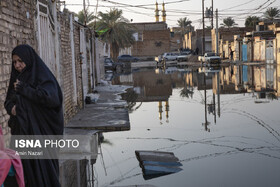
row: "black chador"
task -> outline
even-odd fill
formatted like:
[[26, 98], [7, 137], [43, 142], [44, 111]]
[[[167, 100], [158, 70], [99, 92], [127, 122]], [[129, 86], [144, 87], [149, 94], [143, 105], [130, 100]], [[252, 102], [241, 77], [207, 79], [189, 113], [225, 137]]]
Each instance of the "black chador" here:
[[[49, 69], [31, 46], [27, 45], [19, 45], [13, 50], [12, 55], [16, 57], [16, 54], [25, 65], [24, 69], [20, 73], [15, 67], [14, 63], [13, 63], [8, 91], [5, 103], [5, 108], [10, 116], [9, 125], [12, 135], [63, 135], [63, 116], [62, 105], [63, 101], [61, 89], [56, 79]], [[42, 160], [36, 159], [31, 160], [22, 160], [24, 171], [25, 182], [27, 187], [56, 187], [60, 186], [59, 181], [59, 169], [58, 160]], [[12, 115], [12, 110], [15, 105], [16, 115]]]

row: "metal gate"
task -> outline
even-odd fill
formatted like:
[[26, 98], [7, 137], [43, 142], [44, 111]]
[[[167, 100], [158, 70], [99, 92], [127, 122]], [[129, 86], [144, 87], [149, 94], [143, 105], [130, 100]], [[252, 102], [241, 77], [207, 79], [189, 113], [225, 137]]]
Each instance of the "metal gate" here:
[[48, 5], [45, 4], [38, 0], [37, 4], [37, 8], [38, 14], [37, 19], [38, 35], [37, 33], [38, 40], [38, 44], [39, 54], [42, 59], [53, 73], [55, 76], [57, 71], [55, 56], [55, 37], [54, 22], [49, 10]]
[[242, 61], [247, 62], [248, 61], [247, 54], [247, 46], [248, 45], [244, 44], [242, 46]]
[[244, 65], [243, 68], [243, 72], [242, 70], [243, 73], [243, 77], [242, 75], [243, 81], [243, 83], [247, 83], [248, 81], [248, 66]]
[[266, 68], [266, 88], [273, 89], [274, 89], [274, 66], [272, 65], [267, 65]]

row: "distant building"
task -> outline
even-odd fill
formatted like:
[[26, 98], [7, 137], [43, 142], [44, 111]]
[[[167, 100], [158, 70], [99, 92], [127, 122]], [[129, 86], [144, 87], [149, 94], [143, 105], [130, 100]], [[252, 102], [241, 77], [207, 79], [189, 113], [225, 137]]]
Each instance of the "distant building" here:
[[[195, 50], [197, 47], [199, 50], [199, 52], [202, 56], [202, 48], [203, 34], [203, 30], [201, 29], [197, 29], [196, 31], [190, 32], [189, 33], [185, 35], [185, 42], [184, 46], [186, 46], [186, 48], [191, 48], [189, 49]], [[205, 52], [211, 52], [212, 50], [212, 44], [211, 33], [211, 29], [205, 29]]]
[[194, 27], [192, 26], [186, 26], [184, 30], [183, 31], [181, 27], [172, 27], [170, 30], [171, 37], [171, 41], [170, 46], [171, 44], [171, 49], [169, 50], [174, 51], [185, 48], [187, 48], [186, 44], [184, 43], [187, 43], [183, 40], [185, 40], [184, 34], [185, 36], [184, 32], [185, 33], [193, 32], [194, 31]]
[[241, 39], [239, 44], [240, 46], [240, 55], [238, 59], [237, 57], [237, 60], [248, 61], [264, 61], [271, 64], [277, 62], [279, 58], [278, 57], [279, 52], [280, 52], [278, 47], [279, 39], [277, 39], [277, 33], [280, 31], [277, 31], [280, 26], [280, 21], [278, 21], [277, 20], [273, 22], [269, 21], [264, 21], [259, 23], [256, 27], [255, 31], [249, 32], [246, 33], [245, 37], [243, 37], [242, 41]]
[[[236, 41], [234, 38], [235, 34], [236, 35], [243, 37], [244, 37], [246, 33], [251, 31], [254, 29], [250, 27], [249, 28], [243, 27], [236, 27], [232, 28], [219, 28], [218, 33], [218, 37], [219, 41], [218, 43], [219, 51], [219, 55], [223, 58], [229, 58], [230, 54], [230, 47], [234, 52], [235, 50], [235, 55], [238, 55], [238, 46], [235, 46], [236, 43], [233, 42]], [[211, 32], [212, 38], [212, 51], [216, 53], [217, 53], [216, 48], [216, 30], [214, 29], [213, 28]]]
[[[169, 29], [166, 22], [166, 18], [167, 14], [166, 13], [165, 5], [163, 2], [161, 13], [162, 11], [161, 17], [162, 15], [162, 21], [159, 20], [160, 15], [158, 5], [156, 2], [155, 7], [155, 22], [131, 23], [135, 28], [134, 39], [135, 37], [135, 42], [132, 47], [120, 50], [120, 54], [130, 54], [134, 56], [139, 57], [143, 59], [148, 59], [152, 60], [154, 57], [167, 52], [173, 51], [177, 51], [184, 47], [183, 42], [183, 38], [182, 33], [179, 27], [176, 27]], [[193, 26], [187, 26], [185, 31], [193, 31]]]
[[170, 31], [165, 22], [148, 22], [144, 23], [132, 23], [132, 25], [136, 28], [136, 32], [134, 35], [136, 41], [133, 45], [131, 50], [133, 56], [149, 58], [153, 58], [158, 55], [162, 54], [162, 53], [170, 51]]

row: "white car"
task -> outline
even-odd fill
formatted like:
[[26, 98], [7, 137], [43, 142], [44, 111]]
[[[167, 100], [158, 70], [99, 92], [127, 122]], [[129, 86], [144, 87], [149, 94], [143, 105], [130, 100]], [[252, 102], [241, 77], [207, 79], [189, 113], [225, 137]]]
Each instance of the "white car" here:
[[179, 53], [167, 52], [169, 53], [165, 53], [161, 55], [160, 55], [154, 59], [156, 60], [154, 61], [161, 62], [163, 60], [169, 61], [173, 61], [177, 60], [178, 54]]
[[189, 51], [185, 52], [182, 52], [177, 58], [178, 63], [179, 62], [184, 61], [188, 61], [189, 57], [191, 56], [191, 52]]
[[214, 53], [212, 52], [208, 53], [205, 53], [204, 56], [199, 56], [198, 59], [199, 61], [210, 64], [220, 64], [221, 62], [221, 58]]

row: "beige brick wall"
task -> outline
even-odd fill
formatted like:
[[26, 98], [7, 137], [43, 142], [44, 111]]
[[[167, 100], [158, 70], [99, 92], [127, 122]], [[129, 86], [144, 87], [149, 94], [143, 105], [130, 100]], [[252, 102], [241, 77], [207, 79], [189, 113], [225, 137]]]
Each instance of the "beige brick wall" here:
[[[30, 0], [17, 0], [13, 1], [5, 0], [1, 0], [0, 3], [0, 123], [3, 128], [4, 134], [9, 134], [9, 129], [7, 126], [9, 116], [4, 108], [4, 103], [9, 82], [11, 67], [11, 53], [13, 48], [18, 45], [27, 43], [28, 44], [38, 51], [38, 45], [36, 35], [37, 29], [35, 21], [36, 5], [36, 1]], [[77, 89], [77, 103], [75, 102], [72, 69], [72, 56], [70, 37], [70, 27], [69, 12], [67, 12], [58, 13], [58, 21], [60, 30], [59, 35], [59, 42], [60, 50], [59, 48], [60, 70], [61, 86], [63, 91], [64, 101], [64, 115], [66, 124], [82, 107], [82, 87], [80, 59], [80, 25], [74, 21], [74, 46]]]
[[181, 49], [179, 48], [183, 48], [182, 37], [181, 33], [174, 33], [174, 37], [171, 37], [170, 42], [170, 51], [177, 51]]
[[[279, 31], [276, 35], [276, 53], [277, 65], [280, 65], [280, 33]], [[280, 27], [277, 28], [280, 30]]]
[[81, 79], [80, 52], [80, 26], [74, 21], [74, 47], [75, 65], [77, 88], [77, 103], [75, 102], [74, 93], [73, 75], [72, 70], [72, 53], [71, 49], [70, 28], [70, 13], [66, 11], [58, 15], [58, 20], [60, 24], [60, 42], [61, 50], [60, 48], [61, 56], [61, 72], [62, 86], [64, 102], [64, 112], [65, 124], [82, 108], [82, 94]]
[[135, 42], [135, 43], [132, 48], [132, 55], [137, 56], [156, 56], [162, 54], [162, 53], [170, 51], [170, 31], [168, 30], [149, 30], [147, 31], [143, 31], [143, 41], [141, 41]]
[[7, 122], [9, 118], [4, 107], [4, 103], [6, 96], [8, 86], [9, 82], [11, 67], [11, 53], [14, 47], [20, 44], [26, 43], [36, 48], [36, 44], [34, 28], [34, 12], [35, 4], [33, 0], [24, 0], [26, 1], [19, 0], [15, 1], [5, 0], [1, 0], [0, 3], [0, 124], [3, 129], [3, 133], [5, 134], [9, 133], [9, 129], [7, 126]]

